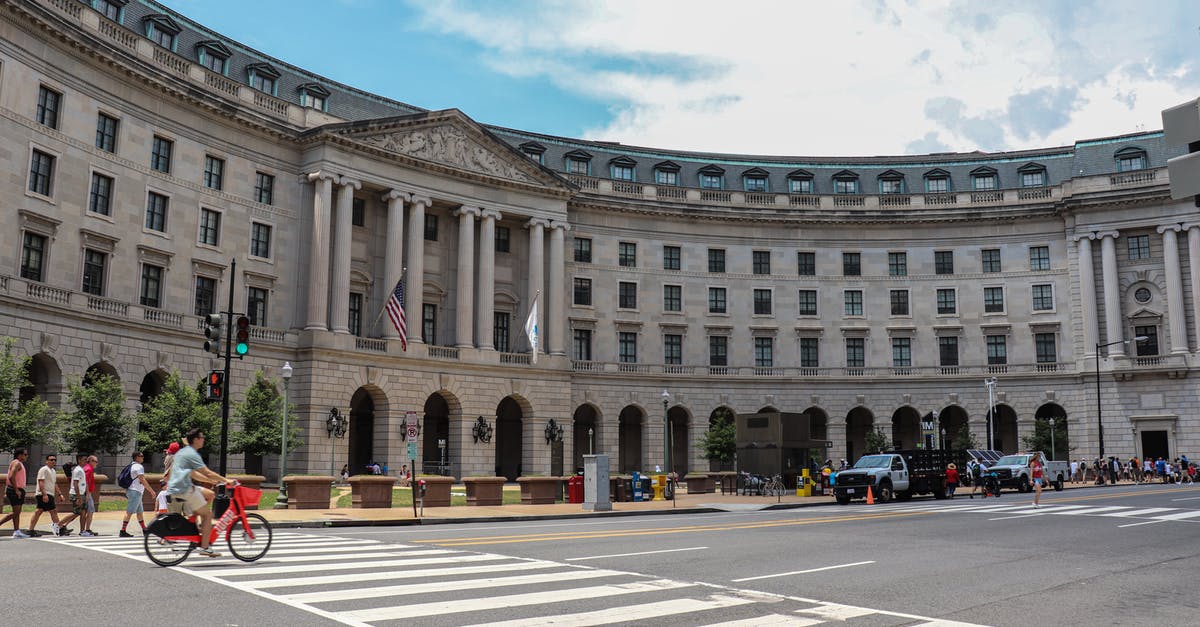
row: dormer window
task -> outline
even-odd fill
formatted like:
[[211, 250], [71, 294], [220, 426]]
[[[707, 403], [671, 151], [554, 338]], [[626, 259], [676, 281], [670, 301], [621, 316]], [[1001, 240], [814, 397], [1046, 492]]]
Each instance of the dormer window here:
[[788, 174], [788, 179], [789, 193], [794, 194], [811, 194], [815, 192], [814, 181], [813, 175], [809, 172], [805, 170], [797, 170]]
[[928, 172], [924, 175], [925, 189], [926, 193], [947, 193], [951, 191], [950, 176], [947, 171], [940, 169], [936, 169]]
[[1046, 171], [1044, 166], [1036, 163], [1028, 163], [1017, 170], [1021, 178], [1021, 187], [1038, 187], [1046, 185]]
[[544, 164], [544, 155], [546, 148], [538, 142], [531, 141], [520, 144], [519, 150], [526, 156], [539, 164]]
[[699, 169], [699, 182], [701, 189], [716, 190], [720, 190], [724, 189], [724, 170], [718, 166], [712, 165]]
[[754, 168], [743, 173], [743, 183], [744, 191], [754, 193], [764, 193], [768, 191], [768, 173], [764, 170], [760, 168]]
[[673, 186], [679, 186], [679, 178], [680, 166], [673, 162], [669, 161], [665, 161], [654, 165], [655, 179], [656, 185]]
[[215, 40], [201, 41], [196, 46], [196, 51], [198, 62], [207, 69], [219, 74], [226, 75], [228, 67], [228, 60], [232, 55], [231, 50], [221, 42]]
[[123, 20], [124, 7], [127, 0], [91, 0], [92, 7], [98, 12], [114, 22], [121, 23]]
[[879, 175], [878, 180], [879, 194], [902, 194], [906, 192], [904, 175], [894, 170], [889, 170]]
[[609, 161], [610, 171], [610, 177], [615, 180], [633, 182], [636, 180], [635, 170], [636, 162], [631, 158], [622, 156], [613, 159]]
[[305, 83], [298, 88], [300, 95], [300, 102], [301, 106], [324, 112], [328, 110], [328, 99], [331, 94], [328, 89], [316, 83]]
[[992, 191], [998, 189], [998, 181], [997, 172], [994, 168], [986, 167], [981, 167], [971, 171], [972, 183], [972, 189], [976, 191]]
[[280, 76], [279, 72], [269, 65], [264, 63], [257, 63], [247, 66], [248, 78], [248, 84], [254, 89], [274, 96], [277, 92], [277, 81]]
[[565, 154], [565, 168], [568, 173], [587, 176], [590, 175], [590, 162], [593, 155], [581, 150], [574, 150]]
[[1119, 150], [1115, 155], [1116, 163], [1118, 172], [1125, 172], [1146, 169], [1147, 165], [1146, 153], [1143, 149], [1135, 147], [1129, 147]]
[[859, 194], [859, 179], [857, 174], [847, 170], [843, 170], [833, 175], [834, 191], [835, 194]]
[[144, 23], [146, 36], [158, 46], [175, 52], [176, 40], [181, 28], [172, 18], [163, 14], [154, 14], [144, 18]]

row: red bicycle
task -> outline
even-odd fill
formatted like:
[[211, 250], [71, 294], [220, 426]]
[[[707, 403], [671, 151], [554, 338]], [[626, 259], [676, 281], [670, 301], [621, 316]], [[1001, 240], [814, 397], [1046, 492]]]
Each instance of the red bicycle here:
[[[214, 514], [217, 518], [214, 523], [209, 538], [210, 547], [224, 535], [230, 551], [239, 560], [250, 563], [261, 558], [267, 553], [272, 541], [272, 529], [267, 520], [257, 513], [247, 513], [246, 507], [257, 505], [261, 497], [261, 491], [244, 487], [234, 481], [229, 491], [224, 485], [217, 486], [217, 495], [214, 501]], [[200, 543], [200, 535], [195, 516], [187, 517], [177, 513], [159, 515], [148, 527], [144, 540], [145, 553], [152, 562], [163, 567], [175, 566], [183, 562]], [[223, 505], [224, 511], [218, 509]]]

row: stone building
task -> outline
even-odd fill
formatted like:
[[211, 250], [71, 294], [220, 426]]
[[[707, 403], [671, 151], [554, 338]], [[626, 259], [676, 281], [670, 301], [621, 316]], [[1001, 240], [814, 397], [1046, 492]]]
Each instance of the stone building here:
[[[480, 124], [457, 110], [430, 111], [357, 90], [252, 50], [150, 0], [0, 0], [0, 134], [8, 167], [0, 191], [0, 335], [14, 336], [32, 360], [33, 393], [60, 407], [65, 385], [93, 367], [120, 377], [134, 411], [172, 370], [196, 380], [217, 363], [201, 346], [202, 315], [223, 309], [232, 285], [234, 308], [253, 319], [251, 355], [234, 366], [234, 397], [257, 368], [276, 378], [285, 360], [296, 368], [289, 388], [307, 444], [289, 459], [290, 468], [313, 472], [377, 460], [397, 469], [405, 457], [404, 420], [409, 411], [421, 421], [419, 467], [458, 475], [569, 472], [588, 451], [611, 453], [618, 470], [661, 465], [668, 430], [677, 472], [709, 467], [696, 445], [715, 412], [807, 412], [833, 458], [857, 456], [870, 429], [880, 427], [902, 445], [931, 444], [966, 425], [979, 439], [1013, 451], [1039, 418], [1066, 420], [1071, 457], [1095, 456], [1100, 446], [1096, 411], [1102, 405], [1107, 454], [1176, 456], [1200, 446], [1196, 370], [1200, 313], [1200, 219], [1192, 203], [1170, 201], [1165, 160], [1176, 153], [1157, 131], [1079, 141], [1073, 145], [1013, 152], [822, 158], [698, 153], [556, 137]], [[406, 350], [381, 308], [403, 275], [408, 326]], [[331, 407], [351, 415], [348, 438], [331, 442], [324, 423]], [[534, 360], [523, 327], [536, 299], [543, 352]], [[997, 379], [992, 407], [983, 381]], [[493, 438], [478, 438], [476, 425], [491, 427]]]

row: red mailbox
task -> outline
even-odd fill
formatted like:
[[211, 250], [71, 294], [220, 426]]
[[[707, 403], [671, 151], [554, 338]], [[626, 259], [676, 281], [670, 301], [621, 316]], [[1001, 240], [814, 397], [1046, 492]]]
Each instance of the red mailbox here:
[[567, 482], [568, 488], [568, 503], [583, 503], [584, 499], [584, 481], [582, 476], [574, 475], [569, 478]]

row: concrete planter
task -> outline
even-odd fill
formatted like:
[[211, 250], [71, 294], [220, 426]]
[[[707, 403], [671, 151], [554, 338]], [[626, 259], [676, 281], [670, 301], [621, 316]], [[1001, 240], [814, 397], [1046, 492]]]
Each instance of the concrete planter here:
[[[154, 498], [152, 498], [148, 492], [143, 491], [142, 500], [143, 508], [146, 513], [153, 515], [156, 510], [156, 503]], [[164, 474], [161, 473], [146, 473], [145, 476], [148, 483], [154, 488], [156, 495], [159, 490], [159, 482]]]
[[482, 506], [498, 506], [503, 504], [503, 486], [506, 480], [504, 477], [466, 477], [462, 479], [466, 489], [467, 505]]
[[[242, 486], [256, 490], [261, 490], [262, 483], [265, 481], [265, 477], [260, 475], [229, 474], [226, 478], [237, 480]], [[246, 510], [258, 510], [258, 504], [247, 506]]]
[[389, 476], [357, 475], [348, 479], [352, 492], [352, 506], [356, 508], [390, 508], [392, 504], [392, 491], [397, 479]]
[[328, 509], [330, 505], [330, 488], [333, 482], [333, 477], [327, 476], [289, 476], [284, 477], [283, 481], [287, 488], [289, 509]]
[[417, 481], [424, 481], [426, 485], [426, 491], [424, 499], [424, 507], [449, 507], [451, 504], [451, 487], [454, 481], [454, 477], [434, 476], [426, 476], [424, 477], [419, 477]]
[[689, 474], [684, 477], [687, 487], [687, 494], [704, 494], [714, 492], [714, 480], [707, 474]]
[[522, 504], [554, 504], [561, 480], [559, 477], [529, 477], [523, 476], [516, 479], [521, 489], [521, 498]]

